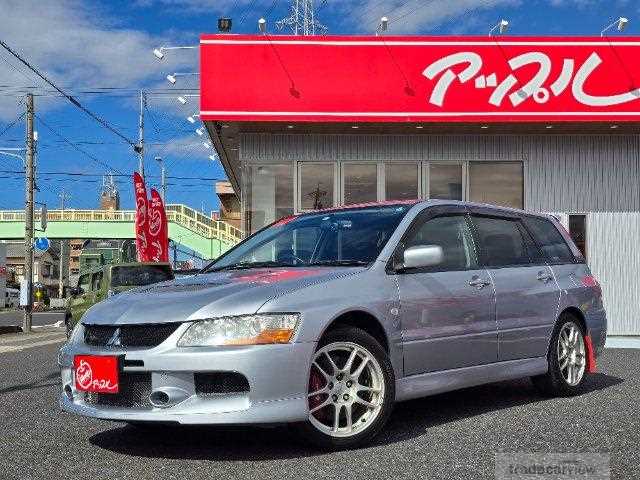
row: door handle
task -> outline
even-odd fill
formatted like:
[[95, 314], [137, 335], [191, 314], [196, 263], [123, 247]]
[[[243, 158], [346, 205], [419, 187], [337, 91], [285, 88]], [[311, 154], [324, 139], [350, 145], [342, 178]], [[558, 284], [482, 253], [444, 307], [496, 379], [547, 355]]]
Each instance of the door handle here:
[[546, 272], [540, 271], [537, 275], [537, 280], [542, 282], [546, 283], [552, 279], [553, 278], [552, 275]]
[[475, 287], [479, 289], [481, 289], [491, 284], [491, 282], [489, 281], [484, 280], [480, 277], [474, 276], [469, 282], [469, 286]]

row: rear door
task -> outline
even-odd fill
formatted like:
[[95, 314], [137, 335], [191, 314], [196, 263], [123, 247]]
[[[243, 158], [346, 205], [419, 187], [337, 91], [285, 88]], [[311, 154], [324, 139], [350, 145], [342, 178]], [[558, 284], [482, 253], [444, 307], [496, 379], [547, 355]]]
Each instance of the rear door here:
[[479, 266], [470, 225], [464, 207], [433, 207], [424, 211], [409, 229], [396, 252], [396, 260], [402, 257], [404, 249], [419, 245], [438, 245], [442, 247], [444, 255], [443, 263], [435, 267], [407, 270], [397, 273], [401, 311], [405, 376], [428, 372], [446, 370], [495, 362], [497, 358], [497, 334], [494, 313], [494, 295], [488, 272]]
[[489, 209], [473, 208], [471, 216], [480, 250], [480, 262], [488, 269], [495, 287], [496, 303], [496, 317], [498, 333], [498, 357], [499, 361], [545, 356], [547, 349], [548, 338], [556, 318], [559, 300], [559, 290], [550, 267], [546, 263], [542, 253], [525, 227], [521, 218]]

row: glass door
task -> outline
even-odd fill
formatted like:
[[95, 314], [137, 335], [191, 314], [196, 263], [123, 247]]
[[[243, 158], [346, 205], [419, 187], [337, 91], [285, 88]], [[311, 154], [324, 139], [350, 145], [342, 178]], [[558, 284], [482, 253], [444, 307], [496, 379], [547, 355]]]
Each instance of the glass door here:
[[426, 194], [426, 198], [434, 199], [463, 200], [464, 188], [464, 167], [462, 163], [441, 163], [429, 162], [426, 167], [427, 171], [426, 180], [427, 185]]
[[377, 173], [378, 167], [376, 163], [342, 163], [342, 194], [343, 200], [342, 204], [346, 205], [372, 202], [376, 202], [378, 198], [378, 190]]

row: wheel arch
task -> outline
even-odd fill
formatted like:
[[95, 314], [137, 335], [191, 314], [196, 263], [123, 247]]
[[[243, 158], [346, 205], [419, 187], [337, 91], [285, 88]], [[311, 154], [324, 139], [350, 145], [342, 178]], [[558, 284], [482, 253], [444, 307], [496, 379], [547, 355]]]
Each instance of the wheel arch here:
[[348, 326], [358, 328], [366, 332], [378, 341], [388, 355], [390, 351], [389, 339], [386, 331], [381, 321], [373, 314], [364, 310], [352, 310], [342, 313], [336, 317], [329, 323], [321, 334], [320, 338], [330, 331], [343, 326]]
[[557, 323], [564, 314], [569, 314], [573, 316], [577, 319], [581, 326], [585, 335], [589, 334], [587, 326], [585, 317], [582, 311], [578, 308], [574, 306], [570, 306], [561, 311], [556, 322]]

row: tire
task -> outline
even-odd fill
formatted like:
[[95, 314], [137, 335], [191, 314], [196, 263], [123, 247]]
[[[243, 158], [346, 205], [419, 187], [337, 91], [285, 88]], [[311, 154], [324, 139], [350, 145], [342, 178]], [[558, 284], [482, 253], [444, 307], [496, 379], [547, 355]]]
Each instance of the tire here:
[[[581, 324], [573, 314], [563, 313], [559, 318], [553, 331], [547, 357], [548, 365], [548, 372], [543, 375], [532, 377], [533, 384], [544, 396], [573, 396], [581, 393], [587, 374], [586, 368], [587, 364], [586, 347], [584, 341], [585, 332]], [[568, 332], [575, 332], [575, 341], [569, 342], [569, 348], [565, 347]], [[569, 374], [569, 370], [573, 370], [573, 375]], [[577, 363], [572, 366], [572, 362]]]
[[[370, 335], [362, 330], [352, 327], [340, 327], [326, 333], [319, 343], [313, 358], [309, 374], [308, 391], [309, 420], [294, 427], [303, 440], [323, 449], [348, 449], [360, 446], [369, 442], [379, 433], [386, 423], [392, 411], [395, 398], [395, 379], [391, 362], [383, 347]], [[338, 411], [338, 429], [335, 428], [336, 412]], [[329, 360], [333, 361], [338, 370], [334, 369]], [[346, 364], [351, 360], [348, 370]]]

